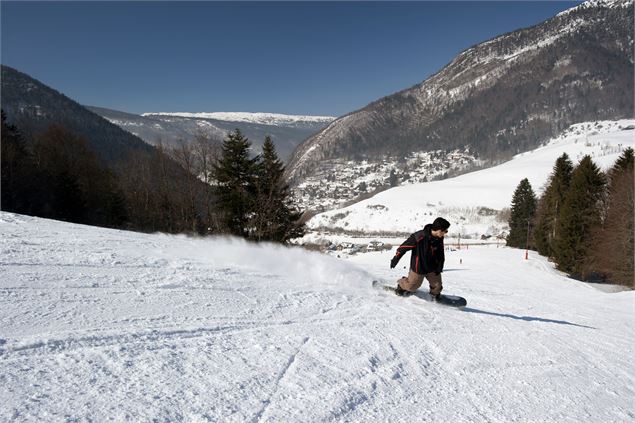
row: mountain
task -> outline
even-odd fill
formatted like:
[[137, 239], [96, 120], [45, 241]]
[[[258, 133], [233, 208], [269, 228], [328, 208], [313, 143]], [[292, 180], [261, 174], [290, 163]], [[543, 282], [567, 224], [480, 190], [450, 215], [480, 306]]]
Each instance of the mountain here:
[[149, 152], [154, 149], [142, 140], [116, 126], [57, 91], [45, 85], [31, 77], [10, 67], [1, 65], [2, 87], [1, 107], [7, 116], [7, 120], [18, 127], [20, 131], [27, 135], [32, 135], [44, 130], [51, 124], [61, 124], [70, 130], [86, 139], [97, 155], [107, 163], [111, 164], [122, 158], [132, 150]]
[[135, 233], [72, 224], [0, 212], [2, 267], [0, 306], [0, 422], [103, 421], [105, 416], [115, 421], [320, 422], [633, 422], [633, 340], [635, 336], [634, 290], [607, 294], [558, 272], [546, 258], [515, 249], [477, 246], [445, 252], [444, 292], [464, 296], [469, 305], [461, 311], [370, 289], [373, 278], [393, 283], [402, 275], [407, 256], [396, 269], [389, 269], [390, 251], [368, 253], [341, 260], [295, 247], [254, 244], [235, 239]]
[[438, 181], [405, 185], [393, 188], [344, 208], [329, 211], [315, 216], [306, 223], [311, 232], [304, 240], [312, 243], [330, 236], [323, 233], [336, 234], [330, 241], [342, 236], [353, 236], [359, 234], [370, 236], [385, 234], [405, 236], [437, 216], [445, 216], [453, 225], [451, 232], [455, 239], [459, 233], [462, 239], [478, 239], [482, 236], [497, 236], [509, 231], [507, 219], [502, 211], [510, 207], [514, 191], [521, 179], [528, 178], [536, 194], [540, 195], [551, 173], [557, 158], [566, 152], [575, 165], [584, 155], [589, 155], [600, 168], [605, 171], [612, 167], [625, 148], [635, 148], [635, 119], [615, 121], [598, 121], [575, 124], [537, 149], [518, 154], [509, 161], [489, 168]]
[[203, 134], [211, 138], [219, 141], [223, 139], [225, 132], [209, 122], [190, 120], [178, 120], [162, 119], [159, 117], [139, 115], [105, 108], [90, 106], [85, 106], [90, 110], [116, 125], [140, 138], [150, 145], [158, 145], [160, 142], [169, 146], [176, 146], [178, 139], [189, 140], [199, 134]]
[[179, 139], [187, 141], [194, 139], [197, 135], [202, 134], [219, 141], [223, 140], [227, 133], [238, 128], [253, 144], [256, 149], [260, 149], [267, 135], [271, 136], [281, 158], [287, 160], [292, 151], [306, 138], [318, 132], [335, 119], [334, 117], [285, 115], [265, 113], [226, 113], [222, 112], [208, 113], [145, 113], [138, 115], [95, 107], [88, 108], [111, 122], [141, 138], [149, 144], [156, 145], [159, 140], [168, 145], [175, 145]]
[[[421, 176], [436, 168], [436, 177], [445, 176], [451, 171], [459, 172], [475, 166], [487, 166], [510, 158], [515, 154], [537, 147], [572, 124], [585, 121], [634, 117], [633, 0], [607, 0], [588, 2], [564, 12], [538, 25], [505, 34], [467, 49], [439, 72], [417, 85], [376, 101], [358, 111], [339, 118], [322, 131], [306, 140], [295, 150], [287, 167], [287, 177], [295, 187], [299, 198], [311, 197], [318, 206], [328, 198], [318, 198], [313, 194], [327, 176], [333, 178], [344, 172], [361, 174], [349, 189], [336, 193], [338, 202], [349, 200], [360, 194], [356, 187], [362, 179], [366, 188], [379, 189], [388, 185], [389, 173], [402, 182], [412, 169], [426, 169]], [[448, 154], [460, 154], [464, 164], [457, 169], [449, 169]], [[386, 163], [379, 179], [369, 180], [365, 168], [381, 166]], [[434, 164], [424, 168], [425, 162]]]
[[301, 127], [311, 127], [316, 124], [325, 125], [336, 119], [335, 117], [327, 116], [292, 115], [269, 113], [230, 112], [192, 113], [187, 113], [182, 112], [178, 113], [144, 113], [143, 116], [151, 116], [155, 115], [162, 116], [174, 116], [216, 120], [234, 122], [244, 122], [258, 124], [278, 126]]
[[10, 67], [2, 65], [2, 96], [1, 103], [9, 122], [14, 124], [22, 131], [28, 134], [34, 134], [43, 130], [52, 123], [60, 123], [87, 139], [101, 158], [110, 163], [117, 161], [131, 149], [149, 151], [160, 141], [168, 146], [176, 144], [179, 139], [189, 141], [199, 134], [203, 134], [221, 142], [227, 133], [239, 128], [250, 140], [258, 151], [262, 145], [266, 135], [271, 136], [281, 158], [286, 160], [300, 142], [325, 127], [335, 117], [282, 115], [261, 113], [151, 113], [139, 115], [99, 107], [83, 106], [31, 77]]

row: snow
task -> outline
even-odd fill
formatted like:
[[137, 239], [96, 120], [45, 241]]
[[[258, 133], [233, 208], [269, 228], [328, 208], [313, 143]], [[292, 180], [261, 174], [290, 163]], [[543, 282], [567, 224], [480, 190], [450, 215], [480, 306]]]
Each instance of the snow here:
[[635, 335], [635, 292], [604, 293], [588, 285], [568, 279], [543, 258], [514, 249], [470, 246], [468, 250], [448, 251], [444, 280], [445, 292], [467, 297], [468, 307], [461, 311], [371, 289], [372, 278], [395, 281], [405, 270], [387, 268], [392, 252], [373, 252], [340, 260], [298, 248], [251, 244], [231, 238], [204, 238], [136, 233], [83, 226], [1, 212], [0, 217], [0, 406], [0, 421], [128, 420], [133, 421], [422, 421], [478, 422], [575, 421], [629, 422], [635, 420], [635, 364], [632, 358]]
[[[480, 162], [467, 150], [461, 149], [449, 150], [442, 150], [419, 152], [414, 152], [405, 157], [385, 157], [379, 162], [339, 159], [326, 159], [322, 160], [318, 169], [303, 177], [301, 182], [292, 189], [292, 196], [301, 209], [320, 211], [336, 209], [352, 202], [360, 195], [360, 185], [365, 184], [364, 191], [371, 192], [386, 186], [393, 175], [405, 184], [414, 184], [452, 172], [459, 172]], [[311, 150], [318, 146], [314, 145], [304, 154], [309, 154]]]
[[626, 147], [635, 147], [635, 120], [587, 122], [573, 125], [556, 138], [552, 139], [543, 147], [515, 156], [512, 160], [494, 167], [443, 180], [396, 187], [382, 192], [370, 198], [347, 207], [318, 214], [307, 223], [313, 230], [322, 229], [341, 230], [349, 232], [378, 232], [409, 233], [440, 215], [446, 216], [454, 225], [449, 235], [456, 236], [458, 231], [468, 236], [478, 236], [489, 233], [494, 235], [504, 229], [506, 223], [496, 221], [496, 215], [483, 216], [482, 208], [500, 210], [511, 205], [513, 193], [521, 180], [527, 177], [537, 195], [541, 194], [556, 161], [563, 153], [567, 153], [575, 165], [585, 155], [590, 155], [595, 163], [604, 170], [610, 168]]
[[575, 7], [566, 10], [557, 14], [556, 16], [565, 16], [575, 11], [592, 8], [599, 8], [601, 7], [606, 8], [629, 7], [633, 6], [633, 0], [588, 0]]
[[292, 115], [269, 113], [229, 112], [201, 112], [197, 113], [183, 112], [158, 112], [156, 113], [143, 113], [142, 116], [153, 116], [157, 115], [203, 119], [211, 119], [235, 122], [241, 122], [272, 125], [281, 125], [281, 126], [300, 123], [326, 123], [331, 122], [337, 118], [329, 116], [314, 116]]

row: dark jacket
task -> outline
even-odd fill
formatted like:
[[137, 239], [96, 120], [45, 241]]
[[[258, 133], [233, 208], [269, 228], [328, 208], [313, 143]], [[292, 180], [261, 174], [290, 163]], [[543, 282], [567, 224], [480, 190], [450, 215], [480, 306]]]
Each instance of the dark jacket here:
[[412, 251], [411, 258], [410, 269], [416, 273], [420, 274], [433, 273], [442, 273], [445, 260], [443, 238], [432, 237], [431, 230], [432, 225], [428, 224], [421, 230], [414, 233], [400, 246], [390, 264], [395, 265], [407, 251]]

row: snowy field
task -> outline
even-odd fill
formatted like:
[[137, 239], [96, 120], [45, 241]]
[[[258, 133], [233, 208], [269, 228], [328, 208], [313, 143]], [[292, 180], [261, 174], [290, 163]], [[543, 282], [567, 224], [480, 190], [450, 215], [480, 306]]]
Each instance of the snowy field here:
[[595, 163], [603, 170], [609, 170], [626, 147], [635, 147], [635, 120], [627, 120], [590, 122], [575, 124], [540, 148], [515, 156], [512, 160], [494, 167], [443, 180], [395, 187], [348, 207], [319, 214], [307, 223], [315, 231], [320, 229], [367, 233], [378, 232], [411, 233], [440, 216], [444, 216], [454, 224], [450, 231], [450, 236], [455, 236], [460, 232], [463, 238], [468, 237], [478, 238], [482, 235], [498, 235], [508, 228], [505, 222], [496, 221], [496, 213], [484, 213], [482, 208], [487, 208], [494, 212], [510, 207], [514, 191], [522, 179], [528, 178], [537, 197], [541, 194], [558, 157], [564, 153], [568, 154], [575, 166], [584, 155], [590, 155]]
[[238, 240], [193, 238], [116, 231], [0, 213], [0, 421], [177, 421], [258, 422], [321, 421], [516, 422], [631, 422], [635, 420], [635, 292], [604, 293], [559, 274], [546, 260], [533, 254], [525, 261], [523, 251], [493, 246], [448, 252], [444, 276], [445, 292], [467, 297], [468, 308], [458, 310], [370, 289], [370, 279], [396, 280], [405, 270], [389, 270], [390, 252], [362, 254], [344, 261], [296, 248], [251, 245]]

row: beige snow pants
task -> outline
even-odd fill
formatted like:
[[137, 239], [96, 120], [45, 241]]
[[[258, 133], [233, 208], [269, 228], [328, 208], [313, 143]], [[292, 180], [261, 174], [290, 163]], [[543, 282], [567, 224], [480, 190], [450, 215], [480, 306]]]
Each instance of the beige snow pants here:
[[433, 272], [425, 274], [426, 275], [416, 273], [410, 270], [407, 277], [403, 277], [397, 281], [401, 288], [407, 291], [413, 292], [417, 290], [422, 285], [424, 278], [428, 280], [431, 294], [436, 295], [440, 293], [443, 289], [442, 284], [442, 280], [441, 275]]

